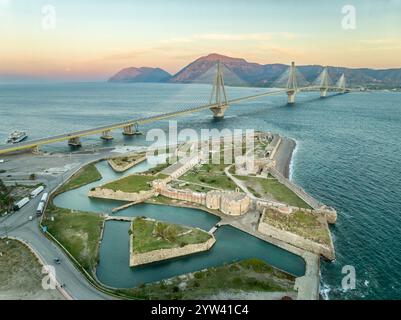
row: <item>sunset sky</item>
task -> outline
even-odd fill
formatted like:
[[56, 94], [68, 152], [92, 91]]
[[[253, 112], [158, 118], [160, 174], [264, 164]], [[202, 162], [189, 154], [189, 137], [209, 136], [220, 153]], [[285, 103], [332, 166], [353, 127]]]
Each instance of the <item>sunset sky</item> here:
[[[401, 0], [320, 1], [316, 0], [295, 1], [285, 0], [281, 1], [191, 0], [150, 0], [144, 1], [120, 0], [0, 0], [0, 82], [48, 80], [67, 81], [83, 81], [104, 80], [123, 67], [134, 66], [160, 67], [173, 74], [198, 57], [214, 52], [264, 64], [269, 63], [288, 63], [293, 60], [299, 65], [316, 64], [339, 66], [383, 68], [401, 67]], [[344, 29], [341, 24], [344, 17], [343, 5], [354, 5], [356, 12], [356, 29]], [[55, 10], [55, 23], [50, 25], [45, 23], [49, 8], [45, 5], [51, 5]]]

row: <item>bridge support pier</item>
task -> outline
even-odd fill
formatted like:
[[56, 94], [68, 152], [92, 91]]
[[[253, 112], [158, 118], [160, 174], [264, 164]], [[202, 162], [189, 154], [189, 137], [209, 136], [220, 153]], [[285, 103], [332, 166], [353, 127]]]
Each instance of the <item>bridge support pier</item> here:
[[288, 99], [288, 104], [292, 104], [291, 105], [295, 103], [295, 99], [296, 93], [295, 91], [287, 91]]
[[228, 106], [228, 105], [225, 104], [225, 105], [218, 106], [210, 108], [210, 109], [213, 113], [213, 117], [216, 119], [220, 119], [224, 118], [224, 115], [226, 110]]
[[68, 145], [74, 147], [78, 147], [82, 146], [82, 144], [79, 137], [73, 137], [68, 140]]
[[320, 97], [323, 98], [327, 96], [328, 89], [326, 88], [321, 88], [320, 91]]
[[39, 154], [40, 152], [39, 146], [34, 146], [31, 150], [33, 154]]
[[111, 132], [110, 130], [106, 130], [102, 132], [101, 140], [102, 139], [107, 141], [112, 140], [113, 140], [113, 136], [109, 133]]
[[142, 131], [141, 133], [138, 128], [138, 124], [136, 122], [135, 124], [131, 124], [124, 127], [123, 128], [123, 135], [131, 136], [136, 135], [142, 135]]

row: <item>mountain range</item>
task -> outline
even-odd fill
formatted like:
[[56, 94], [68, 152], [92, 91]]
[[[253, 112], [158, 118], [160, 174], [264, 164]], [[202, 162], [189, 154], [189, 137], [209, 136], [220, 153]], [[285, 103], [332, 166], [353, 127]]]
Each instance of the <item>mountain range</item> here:
[[[262, 64], [249, 62], [242, 58], [234, 58], [214, 53], [199, 58], [194, 61], [182, 69], [174, 75], [172, 75], [160, 68], [149, 68], [145, 67], [139, 68], [127, 68], [123, 69], [109, 79], [109, 82], [156, 82], [179, 83], [212, 83], [213, 78], [216, 71], [216, 62], [221, 61], [226, 85], [243, 86], [257, 86], [261, 87], [276, 86], [281, 86], [280, 79], [284, 73], [288, 70], [289, 66], [284, 64]], [[344, 72], [347, 80], [347, 86], [352, 87], [364, 87], [373, 89], [396, 88], [401, 88], [401, 68], [387, 69], [355, 68], [339, 67], [329, 66], [328, 71], [332, 82], [335, 83]], [[305, 65], [296, 67], [300, 74], [299, 81], [305, 81], [312, 84], [322, 71], [324, 67], [320, 65]]]

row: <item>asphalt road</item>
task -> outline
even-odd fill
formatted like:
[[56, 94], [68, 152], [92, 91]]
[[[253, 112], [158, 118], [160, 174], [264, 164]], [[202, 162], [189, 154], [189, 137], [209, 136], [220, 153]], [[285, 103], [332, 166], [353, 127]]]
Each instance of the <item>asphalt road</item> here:
[[[44, 236], [38, 225], [39, 221], [36, 217], [36, 209], [44, 192], [50, 192], [55, 188], [77, 169], [77, 166], [59, 175], [40, 176], [37, 182], [44, 182], [48, 185], [43, 192], [18, 211], [5, 217], [0, 218], [0, 236], [8, 235], [26, 241], [31, 247], [42, 259], [47, 264], [55, 267], [57, 281], [61, 284], [65, 284], [65, 290], [73, 299], [86, 300], [112, 299], [113, 298], [99, 291], [92, 286], [83, 275], [57, 245]], [[35, 165], [43, 165], [44, 161], [37, 157], [18, 155], [10, 158], [8, 165], [11, 168], [17, 164], [18, 159], [24, 158], [25, 165], [31, 159], [32, 165], [30, 169], [34, 170]], [[104, 152], [92, 155], [76, 155], [72, 158], [69, 158], [71, 162], [82, 164], [104, 157]], [[55, 257], [61, 259], [61, 265], [54, 264]], [[33, 220], [29, 222], [29, 216], [33, 216]], [[68, 160], [68, 156], [63, 161]], [[18, 170], [15, 166], [13, 170]]]

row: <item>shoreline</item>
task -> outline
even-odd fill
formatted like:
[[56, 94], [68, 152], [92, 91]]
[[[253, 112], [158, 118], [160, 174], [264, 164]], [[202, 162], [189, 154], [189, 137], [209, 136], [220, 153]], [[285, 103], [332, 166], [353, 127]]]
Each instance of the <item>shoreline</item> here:
[[276, 168], [285, 178], [289, 179], [292, 174], [291, 170], [293, 157], [297, 147], [296, 141], [290, 138], [280, 136], [282, 140], [278, 148], [278, 150], [274, 157], [276, 164]]

